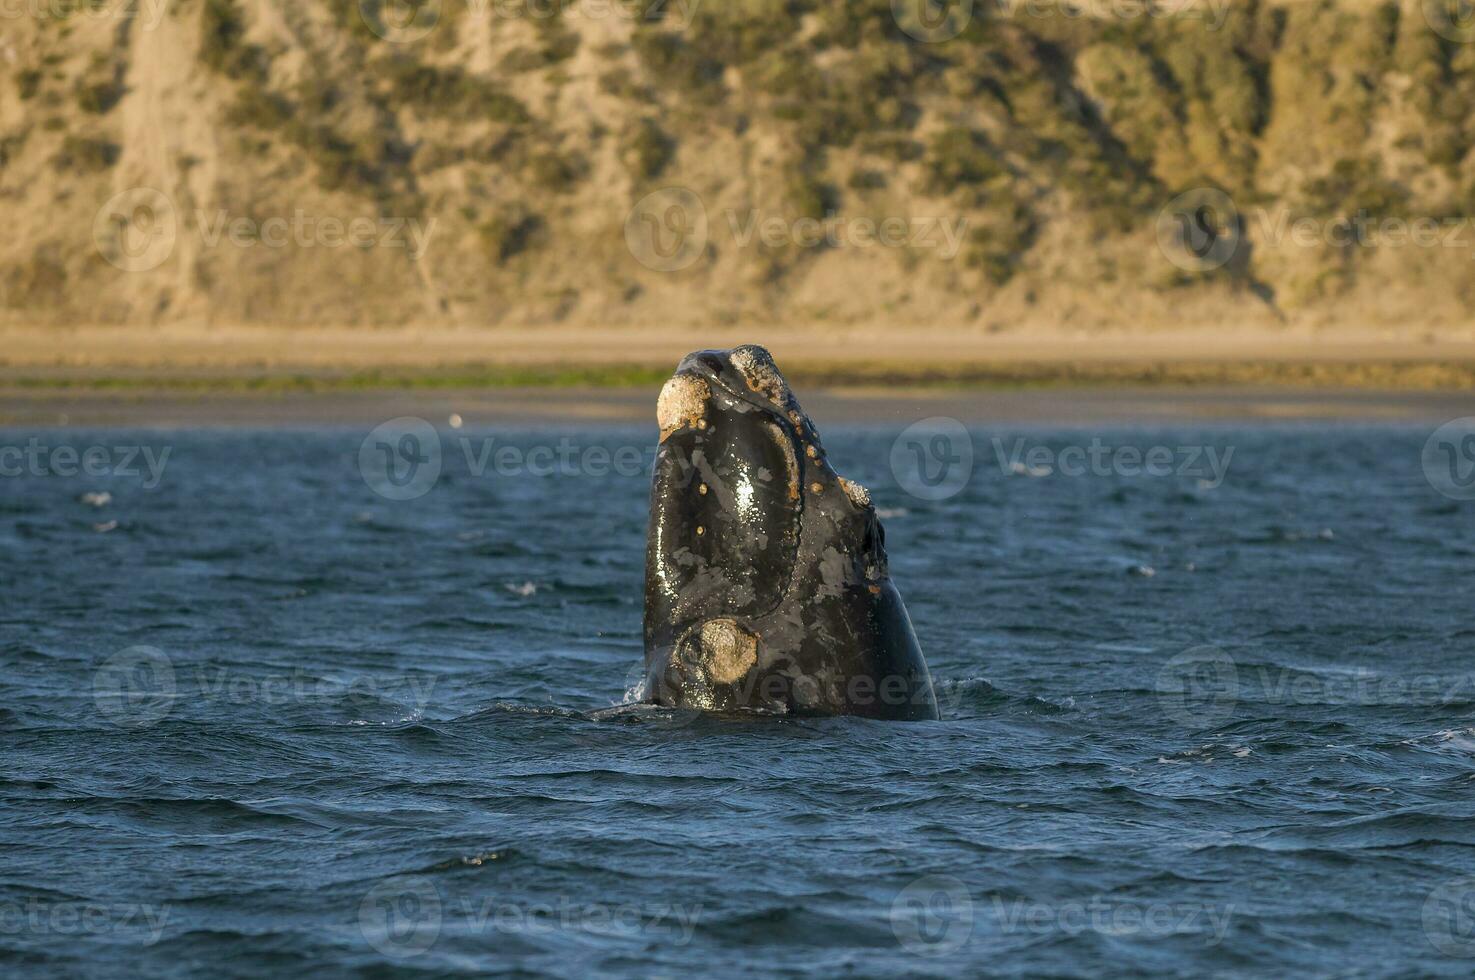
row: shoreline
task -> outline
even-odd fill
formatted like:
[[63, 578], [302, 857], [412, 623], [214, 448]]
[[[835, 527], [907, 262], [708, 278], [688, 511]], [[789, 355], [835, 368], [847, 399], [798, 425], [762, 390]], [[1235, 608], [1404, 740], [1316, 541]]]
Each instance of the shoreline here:
[[[17, 391], [0, 386], [0, 429], [107, 428], [175, 429], [214, 428], [371, 427], [394, 417], [414, 416], [448, 427], [455, 415], [466, 428], [648, 426], [655, 437], [654, 409], [658, 386], [621, 388], [507, 388], [331, 391], [279, 393], [118, 391], [71, 389]], [[947, 416], [972, 424], [1054, 425], [1080, 427], [1327, 423], [1437, 425], [1454, 418], [1475, 416], [1475, 389], [1461, 392], [1237, 386], [979, 389], [840, 387], [817, 386], [799, 390], [801, 403], [821, 428], [849, 425], [903, 427], [926, 417]]]
[[950, 325], [877, 327], [722, 325], [700, 328], [639, 326], [595, 328], [554, 325], [474, 328], [454, 327], [235, 326], [203, 324], [161, 326], [0, 326], [0, 377], [125, 376], [139, 373], [188, 374], [334, 375], [377, 371], [411, 373], [464, 370], [633, 369], [668, 371], [689, 351], [757, 343], [768, 347], [786, 373], [803, 371], [875, 375], [890, 371], [911, 376], [970, 366], [998, 370], [1027, 364], [1048, 368], [1071, 364], [1107, 367], [1249, 364], [1319, 365], [1475, 363], [1475, 329], [1409, 327], [1395, 331], [1352, 327], [1268, 329], [1193, 323], [1168, 329], [990, 329]]
[[1475, 414], [1475, 337], [1419, 331], [1193, 329], [1114, 331], [991, 332], [964, 328], [609, 328], [542, 327], [537, 329], [196, 327], [0, 327], [0, 426], [123, 425], [168, 427], [372, 424], [404, 414], [445, 422], [454, 413], [470, 425], [557, 423], [651, 423], [656, 394], [680, 358], [691, 350], [753, 342], [768, 346], [815, 420], [892, 423], [946, 414], [963, 420], [1059, 423], [1318, 420], [1434, 421]]

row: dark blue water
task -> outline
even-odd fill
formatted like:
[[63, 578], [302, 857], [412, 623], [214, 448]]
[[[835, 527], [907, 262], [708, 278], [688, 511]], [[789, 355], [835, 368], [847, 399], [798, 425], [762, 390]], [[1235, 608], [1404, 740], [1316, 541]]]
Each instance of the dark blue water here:
[[[870, 485], [886, 522], [891, 563], [943, 696], [941, 723], [716, 719], [621, 705], [639, 659], [647, 475], [615, 472], [597, 448], [649, 453], [650, 429], [500, 433], [442, 430], [441, 474], [422, 496], [394, 502], [372, 490], [359, 465], [363, 432], [8, 432], [0, 445], [41, 438], [45, 465], [0, 479], [0, 732], [0, 961], [9, 975], [459, 974], [660, 975], [1166, 974], [1469, 975], [1475, 960], [1475, 618], [1475, 505], [1436, 493], [1419, 462], [1428, 429], [1340, 427], [1075, 432], [973, 428], [974, 469], [959, 493], [936, 501], [906, 493], [888, 462], [896, 430], [823, 426], [836, 468]], [[1117, 456], [1104, 472], [1062, 475], [1058, 450], [1104, 444], [1173, 452], [1168, 475], [1142, 475]], [[1190, 446], [1233, 453], [1221, 482], [1178, 450]], [[1001, 467], [992, 437], [1042, 450], [1035, 463]], [[92, 476], [72, 472], [58, 446], [95, 447]], [[569, 466], [518, 453], [567, 438]], [[519, 449], [475, 473], [485, 437]], [[156, 481], [128, 447], [169, 454]]]

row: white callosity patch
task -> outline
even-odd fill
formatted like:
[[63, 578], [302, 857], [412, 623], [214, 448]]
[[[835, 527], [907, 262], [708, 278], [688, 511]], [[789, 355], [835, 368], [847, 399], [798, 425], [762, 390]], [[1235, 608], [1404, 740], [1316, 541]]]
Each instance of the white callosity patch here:
[[766, 424], [765, 429], [778, 448], [785, 463], [786, 472], [785, 476], [788, 496], [790, 500], [798, 500], [800, 496], [800, 474], [798, 457], [795, 453], [792, 441], [778, 426], [771, 424]]
[[841, 477], [837, 479], [842, 489], [857, 508], [864, 509], [871, 505], [871, 497], [868, 489], [862, 485]]
[[703, 379], [681, 373], [669, 379], [662, 388], [657, 402], [657, 419], [662, 440], [678, 429], [688, 425], [698, 425], [705, 416], [711, 390]]
[[733, 349], [730, 353], [730, 362], [743, 378], [750, 389], [763, 395], [779, 406], [786, 406], [791, 402], [792, 396], [787, 383], [766, 348], [755, 345], [746, 345]]
[[756, 662], [757, 646], [757, 637], [746, 631], [732, 619], [714, 619], [703, 624], [700, 631], [700, 641], [706, 674], [714, 683], [728, 684], [739, 681]]

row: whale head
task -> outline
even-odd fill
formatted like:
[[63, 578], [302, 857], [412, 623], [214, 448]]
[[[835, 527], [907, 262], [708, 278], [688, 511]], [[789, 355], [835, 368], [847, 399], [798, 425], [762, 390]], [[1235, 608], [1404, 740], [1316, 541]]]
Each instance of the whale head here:
[[[660, 438], [651, 493], [645, 602], [646, 694], [658, 703], [718, 711], [872, 715], [878, 717], [937, 717], [931, 683], [903, 604], [889, 578], [882, 527], [866, 489], [837, 475], [817, 431], [767, 350], [754, 344], [726, 350], [703, 350], [683, 358], [656, 403]], [[885, 696], [872, 686], [890, 684]]]

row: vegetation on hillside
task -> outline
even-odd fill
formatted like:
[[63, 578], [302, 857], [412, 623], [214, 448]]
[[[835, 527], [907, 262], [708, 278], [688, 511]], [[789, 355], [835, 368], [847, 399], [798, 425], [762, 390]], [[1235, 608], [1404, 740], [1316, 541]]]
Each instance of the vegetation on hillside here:
[[[1367, 248], [1331, 240], [1291, 247], [1281, 219], [1453, 222], [1475, 212], [1475, 44], [1434, 23], [1421, 0], [1244, 0], [1213, 22], [1208, 5], [1189, 5], [1181, 16], [1084, 16], [1060, 4], [981, 5], [954, 38], [924, 42], [894, 17], [891, 0], [731, 0], [694, 4], [513, 4], [420, 3], [429, 31], [405, 33], [405, 9], [346, 0], [282, 12], [257, 0], [182, 0], [158, 27], [103, 31], [79, 16], [37, 19], [17, 45], [0, 126], [3, 191], [51, 211], [0, 247], [0, 304], [9, 318], [165, 319], [185, 303], [159, 300], [158, 290], [196, 290], [195, 305], [233, 319], [401, 321], [428, 314], [476, 323], [507, 319], [627, 322], [663, 317], [789, 320], [946, 317], [998, 326], [1011, 315], [1107, 323], [1148, 307], [1164, 318], [1189, 300], [1249, 317], [1328, 319], [1350, 304], [1366, 316], [1458, 323], [1475, 309], [1469, 266], [1475, 228], [1464, 250]], [[218, 183], [160, 187], [175, 199], [253, 213], [296, 208], [436, 220], [434, 265], [413, 268], [400, 256], [206, 255], [188, 282], [146, 285], [97, 261], [90, 234], [96, 207], [119, 187], [195, 179], [156, 171], [138, 141], [198, 116], [216, 136], [210, 146], [177, 146]], [[729, 216], [752, 212], [814, 222], [957, 217], [968, 229], [959, 255], [943, 257], [914, 243], [877, 254], [835, 246], [735, 242]], [[697, 266], [675, 275], [643, 267], [625, 251], [626, 220], [638, 199], [667, 184], [690, 188], [704, 200], [713, 239]], [[1233, 262], [1173, 264], [1155, 246], [1164, 205], [1187, 190], [1222, 190], [1240, 213], [1216, 232], [1244, 238]], [[283, 262], [355, 267], [352, 289], [313, 295], [336, 280], [318, 273], [247, 304], [241, 292]], [[141, 81], [138, 47], [147, 29], [194, 46], [167, 84]], [[147, 98], [148, 124], [129, 124], [131, 105]], [[1374, 294], [1386, 310], [1356, 301]]]

